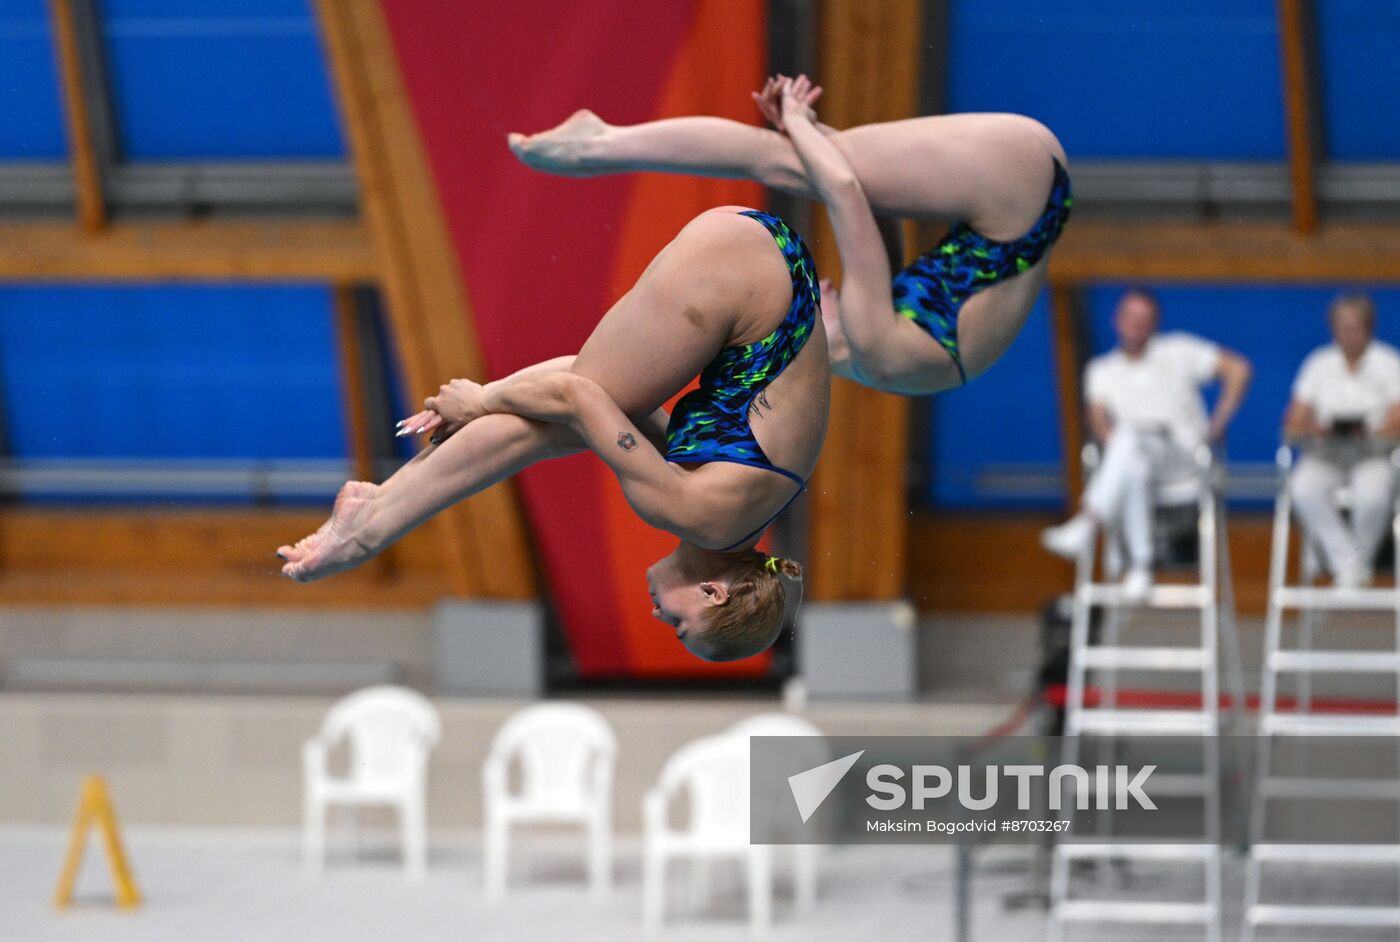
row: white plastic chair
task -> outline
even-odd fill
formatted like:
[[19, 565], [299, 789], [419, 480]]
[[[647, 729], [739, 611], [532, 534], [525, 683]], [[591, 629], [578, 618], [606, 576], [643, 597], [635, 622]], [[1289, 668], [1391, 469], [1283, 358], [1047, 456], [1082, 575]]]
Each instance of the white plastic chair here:
[[[421, 878], [426, 870], [426, 786], [429, 755], [441, 736], [441, 722], [438, 712], [426, 698], [411, 689], [393, 686], [376, 686], [361, 690], [341, 700], [330, 710], [319, 733], [305, 742], [302, 753], [304, 778], [304, 865], [310, 875], [320, 874], [324, 864], [326, 811], [331, 804], [348, 806], [385, 805], [396, 808], [400, 818], [404, 867], [409, 878]], [[349, 740], [350, 760], [346, 777], [332, 776], [328, 766], [329, 753], [343, 740]]]
[[[485, 808], [485, 869], [487, 894], [496, 900], [504, 896], [507, 880], [510, 825], [576, 823], [586, 829], [589, 879], [594, 897], [604, 898], [610, 890], [612, 861], [611, 830], [612, 787], [617, 748], [614, 730], [596, 710], [577, 704], [549, 703], [527, 707], [509, 718], [494, 738], [482, 771]], [[521, 775], [519, 792], [510, 790], [509, 771], [518, 760]]]
[[[648, 933], [661, 929], [665, 913], [667, 864], [676, 857], [694, 860], [738, 859], [747, 867], [750, 927], [754, 932], [764, 932], [772, 922], [771, 847], [749, 844], [749, 745], [747, 737], [723, 734], [696, 740], [681, 748], [665, 763], [657, 783], [644, 798], [643, 924]], [[674, 829], [668, 820], [671, 802], [684, 793], [688, 801], [689, 817], [685, 825]]]
[[[809, 721], [793, 715], [775, 712], [758, 715], [741, 720], [725, 731], [725, 735], [736, 736], [746, 741], [752, 737], [821, 737], [825, 734]], [[819, 844], [792, 844], [794, 871], [795, 904], [798, 912], [807, 912], [814, 908], [817, 898]], [[814, 742], [808, 757], [803, 760], [803, 766], [809, 768], [818, 766], [832, 759], [824, 745]], [[702, 898], [707, 895], [708, 871], [703, 863], [697, 870], [697, 889]], [[788, 801], [788, 795], [765, 796], [780, 801]], [[774, 811], [769, 820], [778, 820], [778, 813]]]

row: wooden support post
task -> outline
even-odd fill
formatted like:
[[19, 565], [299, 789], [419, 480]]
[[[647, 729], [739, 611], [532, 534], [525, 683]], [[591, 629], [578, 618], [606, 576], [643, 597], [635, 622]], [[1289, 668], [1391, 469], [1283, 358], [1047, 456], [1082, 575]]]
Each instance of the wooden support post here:
[[1293, 224], [1296, 231], [1304, 235], [1311, 234], [1317, 227], [1317, 202], [1315, 188], [1315, 165], [1318, 152], [1318, 100], [1312, 41], [1315, 18], [1310, 0], [1278, 0], [1277, 9], [1283, 71], [1283, 85], [1288, 128], [1288, 147], [1292, 193]]
[[101, 169], [93, 132], [93, 116], [89, 108], [89, 99], [82, 59], [77, 12], [73, 0], [50, 0], [57, 56], [59, 64], [69, 142], [69, 154], [74, 178], [77, 215], [84, 231], [96, 232], [106, 225], [106, 212]]
[[1061, 425], [1066, 508], [1072, 512], [1076, 506], [1084, 487], [1082, 453], [1086, 438], [1083, 417], [1081, 374], [1084, 362], [1082, 348], [1082, 320], [1077, 289], [1068, 283], [1054, 283], [1051, 289], [1051, 313], [1053, 324], [1058, 396]]
[[[811, 488], [810, 560], [813, 574], [811, 598], [824, 601], [898, 598], [904, 591], [909, 517], [907, 467], [909, 408], [906, 398], [878, 392], [840, 379], [833, 383], [831, 417], [823, 455]], [[823, 119], [838, 128], [917, 115], [920, 72], [921, 5], [900, 0], [827, 0], [819, 6], [818, 77], [825, 90], [819, 109]], [[839, 273], [839, 259], [829, 228], [824, 222], [812, 228], [812, 247], [820, 273], [833, 278]]]
[[360, 341], [356, 302], [352, 285], [340, 283], [333, 287], [333, 300], [342, 380], [346, 429], [350, 453], [356, 479], [366, 481], [376, 481], [374, 464], [367, 424], [363, 367], [363, 352]]

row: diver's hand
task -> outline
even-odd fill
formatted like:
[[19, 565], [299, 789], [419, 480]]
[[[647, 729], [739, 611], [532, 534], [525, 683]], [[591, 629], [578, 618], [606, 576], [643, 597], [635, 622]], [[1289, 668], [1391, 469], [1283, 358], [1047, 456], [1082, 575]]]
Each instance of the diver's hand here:
[[[786, 130], [783, 113], [782, 94], [785, 84], [794, 80], [782, 75], [770, 76], [761, 91], [750, 94], [764, 117], [773, 127], [781, 132]], [[810, 81], [806, 97], [806, 104], [810, 108], [821, 95], [823, 90], [820, 86], [810, 86]]]
[[780, 100], [782, 123], [781, 129], [785, 131], [788, 123], [792, 120], [804, 120], [816, 125], [817, 117], [813, 105], [822, 93], [821, 87], [814, 85], [808, 77], [803, 75], [793, 79], [780, 77], [778, 92]]

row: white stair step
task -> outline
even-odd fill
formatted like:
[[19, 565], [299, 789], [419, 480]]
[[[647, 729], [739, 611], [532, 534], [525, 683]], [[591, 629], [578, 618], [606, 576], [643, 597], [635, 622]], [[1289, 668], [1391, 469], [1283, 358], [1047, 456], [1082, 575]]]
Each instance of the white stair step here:
[[1383, 800], [1390, 799], [1400, 800], [1400, 780], [1393, 779], [1379, 780], [1369, 779], [1311, 778], [1272, 776], [1262, 780], [1261, 790], [1266, 798], [1329, 798], [1362, 800], [1373, 799]]
[[1400, 602], [1400, 595], [1395, 588], [1282, 587], [1273, 591], [1272, 602], [1279, 607], [1303, 609], [1388, 610], [1395, 609]]
[[1154, 923], [1208, 923], [1215, 919], [1214, 907], [1205, 903], [1168, 903], [1164, 902], [1076, 900], [1058, 903], [1052, 911], [1056, 919], [1067, 922]]
[[1246, 913], [1246, 920], [1252, 925], [1265, 925], [1379, 927], [1400, 925], [1400, 907], [1271, 905], [1252, 906]]
[[[1203, 774], [1167, 773], [1154, 770], [1144, 787], [1155, 797], [1201, 797], [1207, 795], [1213, 788], [1215, 784], [1210, 777]], [[1096, 777], [1091, 779], [1086, 792], [1092, 796], [1098, 793]], [[1110, 794], [1113, 794], [1113, 786], [1110, 782]]]
[[1400, 865], [1400, 845], [1389, 844], [1367, 845], [1289, 844], [1261, 843], [1253, 846], [1250, 852], [1253, 859], [1263, 863], [1287, 862], [1315, 864]]
[[1211, 777], [1203, 774], [1165, 773], [1156, 770], [1149, 779], [1147, 786], [1153, 794], [1170, 797], [1193, 796], [1203, 796], [1211, 792], [1216, 783]]
[[1078, 591], [1080, 600], [1092, 605], [1124, 607], [1203, 609], [1215, 604], [1211, 594], [1201, 585], [1154, 584], [1145, 601], [1130, 600], [1125, 597], [1120, 584], [1091, 583], [1080, 587]]
[[1214, 731], [1215, 724], [1206, 712], [1195, 710], [1131, 710], [1086, 709], [1072, 712], [1069, 717], [1069, 734], [1082, 733], [1105, 735], [1126, 735], [1130, 734], [1204, 736]]
[[1276, 651], [1269, 655], [1269, 665], [1273, 670], [1283, 672], [1383, 673], [1400, 672], [1400, 654], [1386, 649], [1385, 651]]
[[1213, 661], [1208, 652], [1199, 648], [1141, 647], [1090, 647], [1082, 652], [1084, 664], [1091, 668], [1108, 668], [1173, 671], [1203, 670]]
[[1263, 717], [1259, 731], [1266, 735], [1326, 736], [1336, 737], [1347, 736], [1389, 736], [1400, 735], [1400, 717], [1388, 714], [1375, 715], [1363, 714], [1274, 714]]
[[1074, 842], [1060, 842], [1055, 845], [1055, 852], [1068, 859], [1091, 859], [1120, 858], [1136, 860], [1205, 862], [1218, 856], [1219, 850], [1216, 845], [1207, 843], [1191, 844], [1151, 844], [1107, 841], [1095, 842]]

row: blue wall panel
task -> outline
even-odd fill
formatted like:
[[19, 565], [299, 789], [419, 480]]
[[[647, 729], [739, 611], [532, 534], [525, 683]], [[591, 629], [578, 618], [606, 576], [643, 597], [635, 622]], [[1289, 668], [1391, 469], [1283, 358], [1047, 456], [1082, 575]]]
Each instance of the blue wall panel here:
[[[1044, 465], [1059, 461], [1060, 428], [1055, 390], [1054, 356], [1048, 308], [1043, 296], [1031, 313], [1025, 328], [1004, 356], [989, 371], [966, 386], [936, 396], [931, 407], [933, 425], [927, 462], [932, 471], [928, 495], [935, 503], [946, 506], [977, 506], [989, 503], [978, 481], [991, 466]], [[997, 497], [995, 506], [1036, 505], [1045, 501]]]
[[65, 287], [7, 287], [0, 289], [0, 382], [3, 386], [6, 435], [11, 455], [27, 458], [340, 458], [346, 451], [331, 302], [327, 288], [302, 286], [252, 287], [213, 286]]
[[112, 91], [122, 152], [130, 159], [331, 158], [344, 153], [317, 28], [307, 0], [183, 0], [179, 5], [163, 0], [107, 0], [101, 5]]
[[5, 0], [0, 5], [0, 159], [63, 159], [67, 154], [59, 92], [58, 74], [48, 16], [48, 5], [42, 0]]
[[1283, 159], [1285, 138], [1274, 0], [1181, 0], [1167, 5], [1155, 0], [1075, 0], [1052, 4], [1037, 0], [954, 0], [951, 6], [948, 89], [949, 111], [1015, 111], [1038, 117], [1058, 134], [1072, 158], [1176, 158]]
[[1400, 85], [1395, 74], [1397, 55], [1400, 51], [1400, 3], [1378, 3], [1373, 0], [1329, 0], [1316, 4], [1325, 154], [1341, 160], [1400, 160]]

